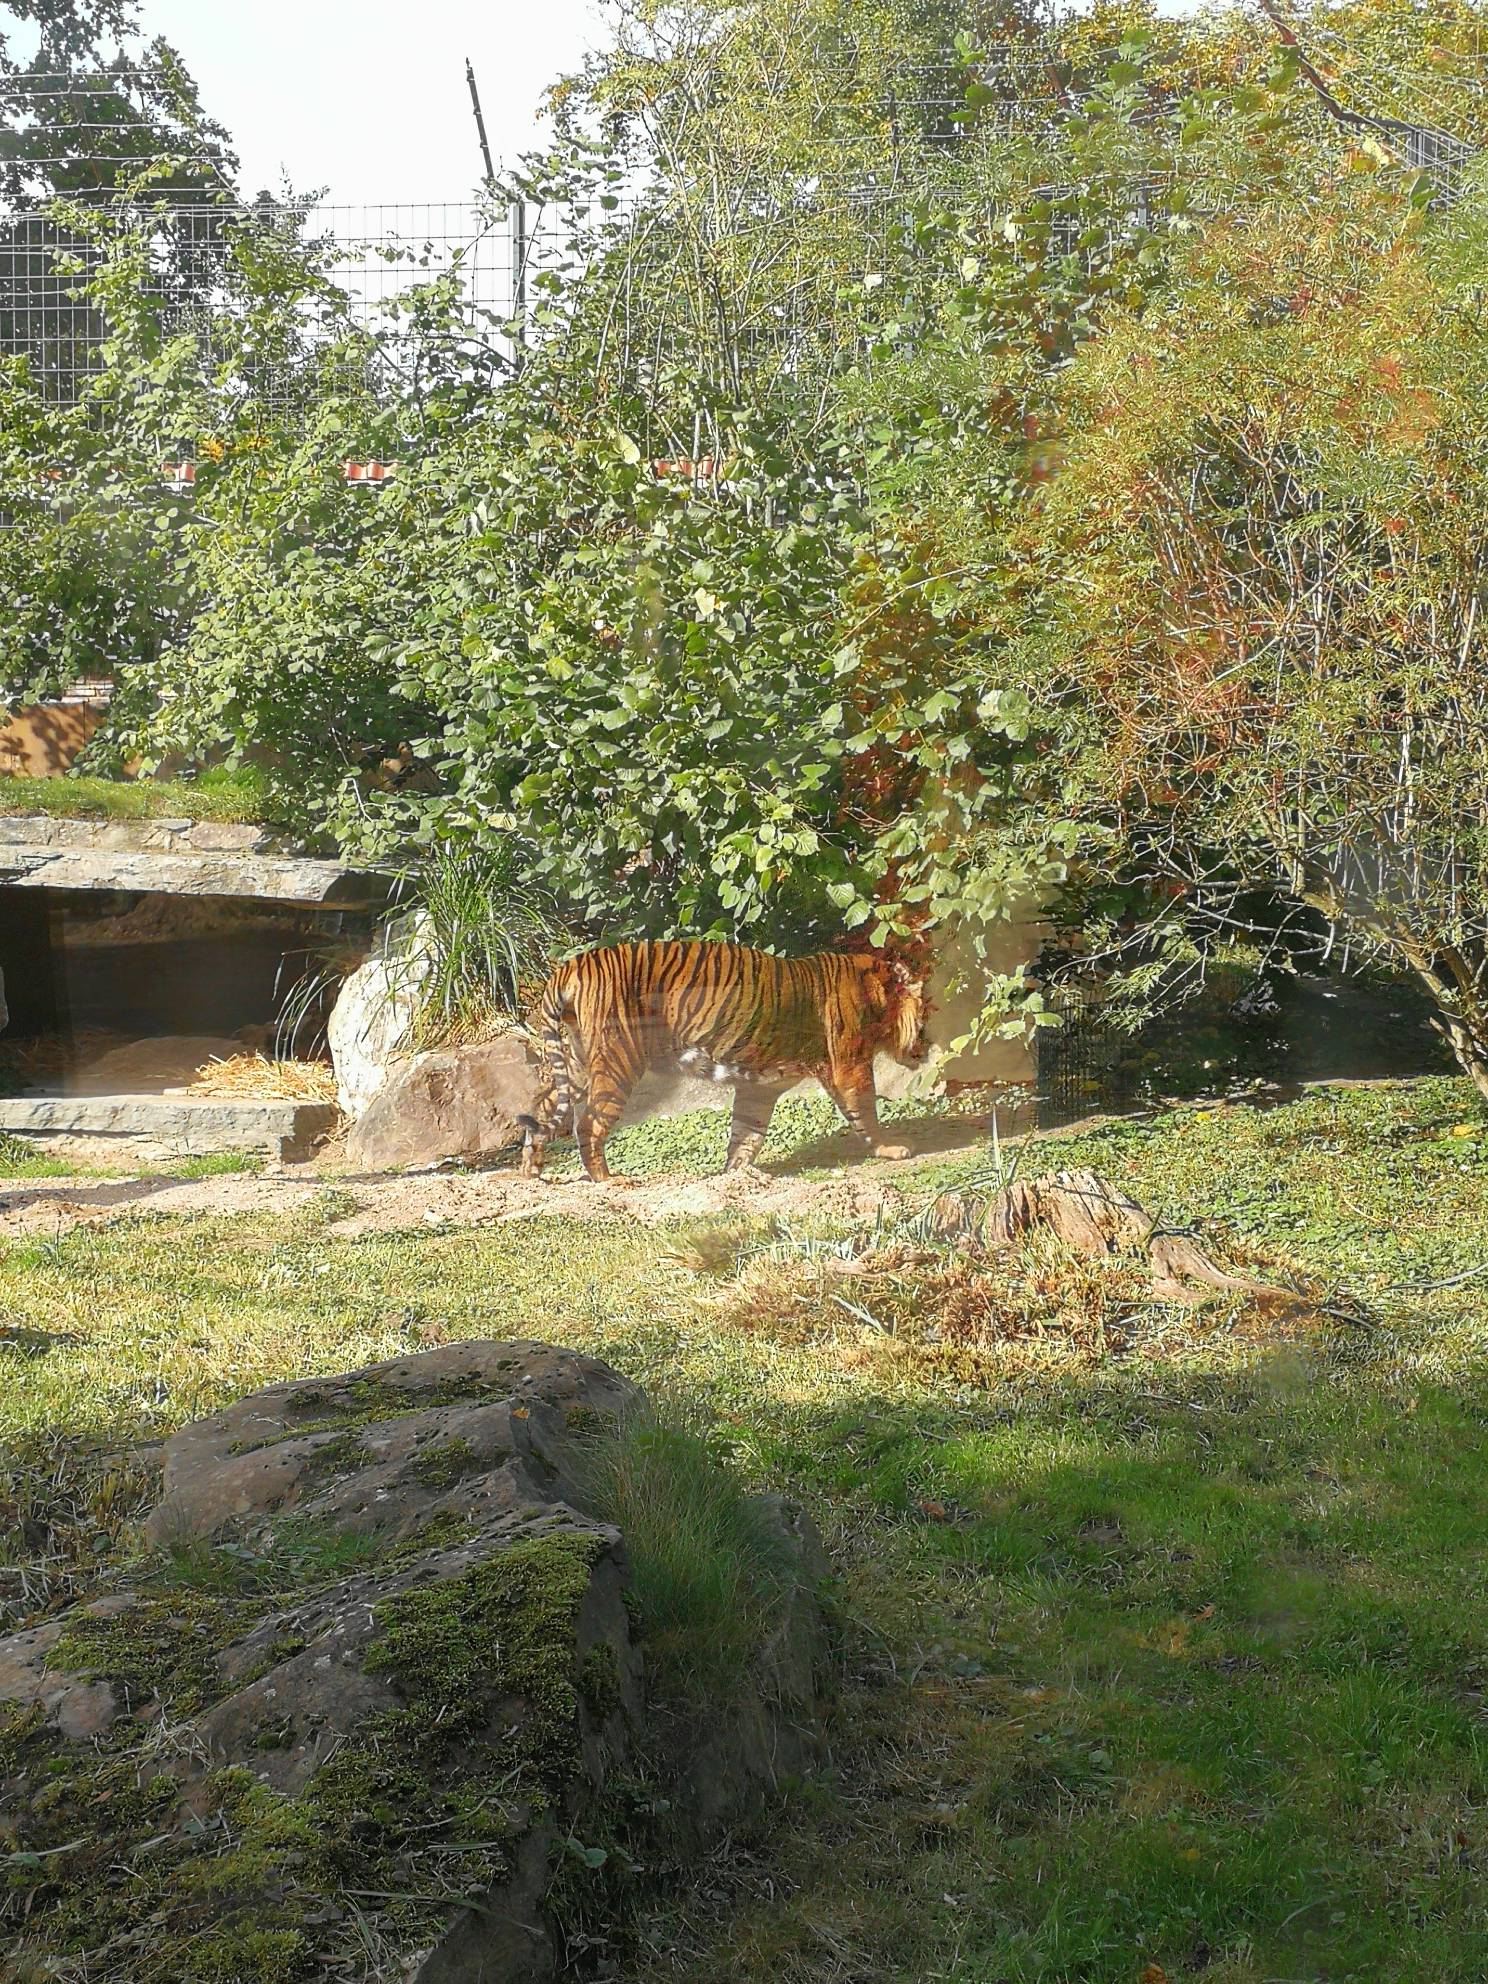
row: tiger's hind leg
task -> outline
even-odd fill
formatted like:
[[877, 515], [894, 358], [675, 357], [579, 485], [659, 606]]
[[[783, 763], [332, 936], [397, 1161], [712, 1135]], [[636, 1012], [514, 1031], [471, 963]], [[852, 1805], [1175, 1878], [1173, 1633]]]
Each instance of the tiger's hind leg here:
[[775, 1106], [785, 1089], [779, 1086], [741, 1081], [735, 1085], [730, 1139], [725, 1169], [730, 1172], [753, 1171], [767, 1134]]
[[540, 1040], [539, 1078], [530, 1113], [520, 1114], [516, 1120], [523, 1133], [521, 1172], [533, 1180], [541, 1177], [548, 1144], [553, 1136], [572, 1135], [574, 1128], [573, 1078], [568, 1058], [565, 1032], [572, 1019], [571, 996], [563, 971], [555, 973], [544, 986], [531, 1023]]
[[572, 1136], [575, 1132], [573, 1092], [566, 1082], [561, 1097], [551, 1083], [544, 1083], [534, 1097], [531, 1111], [520, 1114], [516, 1120], [523, 1133], [520, 1175], [534, 1179], [542, 1178], [547, 1149], [554, 1138]]
[[642, 1071], [624, 1039], [608, 1031], [597, 1038], [589, 1053], [590, 1078], [577, 1121], [577, 1139], [585, 1173], [592, 1182], [629, 1182], [615, 1179], [606, 1162], [605, 1149], [607, 1140], [622, 1115]]
[[522, 1176], [537, 1179], [542, 1176], [547, 1147], [549, 1139], [542, 1120], [535, 1114], [518, 1119], [524, 1134], [520, 1170]]

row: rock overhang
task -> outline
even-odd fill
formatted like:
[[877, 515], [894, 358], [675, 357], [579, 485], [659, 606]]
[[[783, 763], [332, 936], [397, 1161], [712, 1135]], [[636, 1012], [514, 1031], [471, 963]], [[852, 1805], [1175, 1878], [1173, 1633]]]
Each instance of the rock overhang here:
[[249, 900], [315, 909], [377, 909], [387, 901], [394, 883], [389, 875], [289, 850], [265, 826], [185, 819], [100, 820], [5, 814], [0, 817], [0, 887], [68, 891], [111, 891]]

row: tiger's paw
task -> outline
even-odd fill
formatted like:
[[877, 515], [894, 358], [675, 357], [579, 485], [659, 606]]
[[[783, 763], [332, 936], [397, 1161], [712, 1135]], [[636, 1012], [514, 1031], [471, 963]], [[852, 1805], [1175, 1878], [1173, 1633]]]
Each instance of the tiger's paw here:
[[912, 1154], [908, 1146], [900, 1144], [880, 1144], [875, 1147], [873, 1155], [881, 1160], [900, 1161], [908, 1159]]

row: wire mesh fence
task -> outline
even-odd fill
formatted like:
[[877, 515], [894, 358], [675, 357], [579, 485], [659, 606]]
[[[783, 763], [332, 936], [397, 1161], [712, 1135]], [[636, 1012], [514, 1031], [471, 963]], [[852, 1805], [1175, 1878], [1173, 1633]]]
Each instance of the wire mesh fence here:
[[[113, 208], [119, 223], [142, 229], [149, 246], [145, 289], [160, 305], [167, 330], [196, 332], [208, 363], [229, 302], [224, 287], [224, 259], [246, 236], [279, 234], [312, 246], [327, 275], [325, 291], [303, 311], [307, 342], [358, 329], [374, 341], [394, 341], [405, 330], [415, 291], [443, 276], [453, 282], [458, 322], [469, 339], [511, 350], [509, 324], [521, 304], [523, 263], [532, 250], [521, 210], [471, 201], [367, 206], [307, 204], [288, 209], [217, 201], [155, 199]], [[74, 225], [64, 210], [50, 206], [0, 215], [0, 354], [26, 359], [31, 381], [54, 403], [72, 403], [106, 366], [104, 319], [91, 286], [110, 251], [108, 237]]]
[[[326, 279], [300, 311], [301, 344], [306, 353], [355, 331], [391, 370], [418, 335], [418, 292], [443, 279], [449, 283], [452, 314], [441, 326], [472, 367], [510, 369], [542, 272], [611, 250], [622, 295], [645, 288], [649, 331], [665, 340], [687, 335], [689, 299], [676, 284], [677, 249], [694, 217], [663, 201], [632, 197], [613, 213], [481, 202], [240, 207], [224, 201], [116, 203], [111, 223], [140, 231], [149, 246], [142, 291], [156, 302], [164, 330], [194, 335], [207, 366], [237, 307], [225, 281], [227, 257], [257, 232], [310, 248]], [[769, 346], [788, 367], [805, 326], [822, 320], [813, 301], [884, 269], [912, 236], [918, 211], [934, 185], [924, 180], [896, 185], [867, 183], [810, 189], [820, 224], [807, 227], [788, 187], [742, 189], [734, 213], [708, 215], [709, 239], [701, 244], [731, 295], [741, 348]], [[81, 228], [61, 208], [0, 211], [0, 356], [25, 360], [30, 381], [51, 404], [72, 405], [107, 368], [107, 324], [93, 285], [112, 250], [108, 232]], [[616, 311], [616, 336], [625, 334], [625, 301]], [[1054, 223], [1054, 234], [1069, 233], [1072, 247], [1076, 223]]]
[[1214, 1100], [1343, 1079], [1412, 1077], [1449, 1071], [1451, 1058], [1434, 1024], [1434, 1010], [1416, 981], [1381, 968], [1349, 969], [1334, 960], [1307, 969], [1267, 973], [1212, 961], [1197, 994], [1135, 1023], [1098, 981], [1067, 977], [1051, 995], [1062, 1024], [1037, 1035], [1037, 1122], [1055, 1129], [1094, 1115], [1202, 1098]]
[[1273, 983], [1262, 973], [1212, 961], [1198, 990], [1174, 1007], [1160, 1001], [1152, 1016], [1140, 1019], [1122, 1009], [1099, 980], [1067, 975], [1052, 991], [1051, 1003], [1062, 1023], [1037, 1035], [1037, 1108], [1040, 1127], [1057, 1128], [1091, 1115], [1195, 1094], [1214, 1094], [1291, 1074], [1298, 1023], [1293, 1001], [1283, 1008]]

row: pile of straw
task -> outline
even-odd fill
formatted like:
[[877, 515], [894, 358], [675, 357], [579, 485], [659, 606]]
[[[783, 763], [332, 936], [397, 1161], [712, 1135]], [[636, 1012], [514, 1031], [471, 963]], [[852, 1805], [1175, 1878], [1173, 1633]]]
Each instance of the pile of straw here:
[[0, 1041], [0, 1073], [24, 1084], [37, 1084], [58, 1079], [80, 1064], [86, 1063], [127, 1042], [129, 1036], [115, 1030], [97, 1027], [83, 1027], [71, 1036], [56, 1034], [22, 1040]]
[[330, 1063], [315, 1061], [273, 1060], [261, 1054], [246, 1053], [207, 1062], [189, 1086], [192, 1093], [245, 1100], [281, 1100], [311, 1103], [336, 1103], [338, 1086]]

